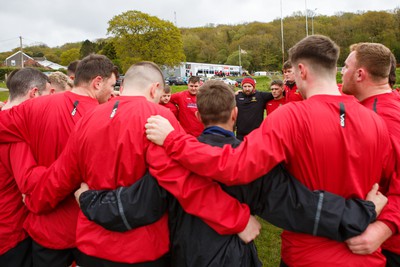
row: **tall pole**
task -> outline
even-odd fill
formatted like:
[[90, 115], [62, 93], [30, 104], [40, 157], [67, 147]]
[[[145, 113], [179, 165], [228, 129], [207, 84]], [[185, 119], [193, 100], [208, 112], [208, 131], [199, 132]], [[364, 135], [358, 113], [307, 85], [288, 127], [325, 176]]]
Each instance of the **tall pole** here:
[[21, 68], [24, 68], [24, 60], [22, 46], [22, 36], [19, 36], [20, 40], [20, 45], [21, 59]]
[[241, 60], [241, 49], [239, 44], [239, 71], [240, 75], [242, 75], [242, 71]]
[[315, 18], [317, 8], [315, 8], [313, 13], [312, 16], [312, 35], [314, 35], [314, 16]]
[[174, 23], [176, 27], [178, 27], [177, 24], [177, 20], [176, 11], [174, 11]]
[[282, 4], [282, 0], [280, 0], [281, 16], [281, 42], [282, 58], [282, 66], [283, 66], [285, 61], [284, 56], [284, 36], [283, 25]]
[[308, 21], [307, 6], [307, 0], [305, 0], [305, 11], [306, 25], [306, 36], [308, 36]]

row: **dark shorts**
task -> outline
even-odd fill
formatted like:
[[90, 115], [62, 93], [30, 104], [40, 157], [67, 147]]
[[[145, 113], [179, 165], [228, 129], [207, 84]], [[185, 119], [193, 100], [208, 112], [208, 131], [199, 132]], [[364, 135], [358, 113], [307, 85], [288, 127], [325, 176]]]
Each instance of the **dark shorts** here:
[[77, 265], [84, 267], [170, 267], [170, 259], [169, 255], [164, 256], [154, 261], [149, 262], [137, 263], [133, 264], [123, 263], [114, 262], [99, 258], [87, 255], [83, 253], [78, 250], [77, 263]]
[[65, 249], [61, 250], [49, 249], [42, 246], [34, 241], [32, 241], [32, 256], [33, 266], [38, 267], [63, 267], [70, 266], [75, 259], [77, 253], [77, 249]]
[[9, 250], [5, 253], [1, 255], [0, 256], [0, 266], [3, 267], [30, 267], [32, 264], [32, 242], [31, 238], [26, 238], [26, 239], [22, 241], [15, 247]]
[[396, 254], [387, 250], [382, 250], [382, 252], [386, 258], [387, 260], [386, 267], [399, 267], [400, 265], [400, 255], [398, 254]]

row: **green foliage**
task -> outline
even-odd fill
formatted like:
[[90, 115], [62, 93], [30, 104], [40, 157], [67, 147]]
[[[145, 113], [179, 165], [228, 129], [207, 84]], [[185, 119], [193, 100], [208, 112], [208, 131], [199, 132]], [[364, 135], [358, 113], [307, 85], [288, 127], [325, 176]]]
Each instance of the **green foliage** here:
[[77, 48], [73, 48], [68, 50], [67, 50], [62, 53], [60, 57], [62, 66], [63, 65], [66, 66], [71, 62], [79, 59], [80, 57], [80, 50]]
[[108, 33], [114, 36], [114, 44], [118, 57], [121, 61], [121, 64], [124, 71], [131, 65], [139, 61], [148, 60], [160, 65], [174, 66], [185, 60], [185, 56], [183, 50], [182, 38], [179, 29], [170, 22], [162, 20], [156, 17], [137, 11], [128, 11], [112, 18], [109, 22]]
[[83, 58], [89, 55], [89, 54], [96, 53], [96, 44], [91, 42], [92, 41], [86, 40], [82, 43], [82, 45], [79, 52], [80, 54], [80, 58]]
[[[18, 68], [12, 67], [0, 67], [0, 81], [5, 81], [5, 75], [10, 73], [14, 70]], [[5, 85], [4, 88], [6, 88]]]

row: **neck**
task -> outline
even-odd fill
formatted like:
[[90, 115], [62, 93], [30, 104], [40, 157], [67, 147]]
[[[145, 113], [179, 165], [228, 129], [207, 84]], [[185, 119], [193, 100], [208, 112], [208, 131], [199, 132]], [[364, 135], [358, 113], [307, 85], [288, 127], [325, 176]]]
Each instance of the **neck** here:
[[332, 79], [329, 80], [321, 78], [323, 79], [312, 79], [305, 84], [306, 90], [303, 90], [303, 97], [307, 99], [315, 95], [341, 95], [337, 85], [336, 80]]
[[3, 107], [2, 110], [10, 109], [11, 108], [20, 104], [25, 101], [29, 99], [29, 97], [22, 97], [14, 99], [11, 102], [9, 98], [7, 102]]
[[92, 98], [96, 98], [96, 96], [94, 90], [92, 90], [87, 86], [75, 86], [77, 87], [72, 87], [74, 88], [70, 91], [73, 93], [84, 96], [88, 96]]
[[356, 94], [354, 96], [360, 101], [362, 101], [368, 98], [373, 96], [392, 92], [392, 90], [388, 83], [386, 82], [387, 83], [377, 84], [372, 83], [364, 84], [363, 84], [361, 89], [359, 90], [357, 90]]
[[217, 126], [224, 129], [225, 130], [234, 132], [233, 131], [234, 122], [232, 123], [228, 122], [226, 123], [220, 123], [208, 125], [205, 125], [205, 128], [213, 126]]

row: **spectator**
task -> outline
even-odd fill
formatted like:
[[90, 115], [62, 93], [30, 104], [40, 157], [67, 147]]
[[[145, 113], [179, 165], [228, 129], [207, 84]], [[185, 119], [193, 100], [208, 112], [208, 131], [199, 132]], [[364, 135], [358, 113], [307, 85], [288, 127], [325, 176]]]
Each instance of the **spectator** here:
[[264, 118], [264, 112], [267, 102], [273, 99], [273, 97], [271, 93], [257, 91], [255, 81], [251, 77], [247, 77], [242, 80], [242, 90], [236, 96], [236, 102], [238, 109], [238, 116], [236, 126], [236, 135], [239, 140], [243, 140], [244, 137], [252, 131], [260, 126]]

